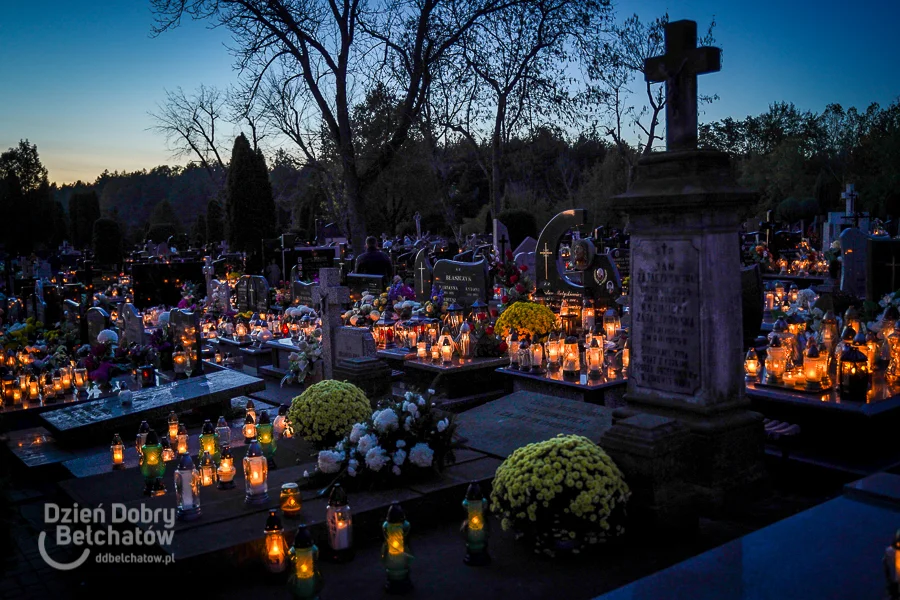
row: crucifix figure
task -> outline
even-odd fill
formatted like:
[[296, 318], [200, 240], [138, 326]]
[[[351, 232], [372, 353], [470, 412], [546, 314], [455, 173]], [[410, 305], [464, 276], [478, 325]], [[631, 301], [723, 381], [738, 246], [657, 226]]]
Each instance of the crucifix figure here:
[[686, 20], [667, 23], [665, 29], [665, 54], [647, 59], [644, 64], [645, 79], [649, 82], [666, 82], [666, 136], [667, 150], [672, 151], [696, 149], [698, 133], [697, 116], [697, 75], [719, 71], [721, 67], [721, 49], [713, 47], [697, 47], [697, 22]]
[[545, 280], [548, 276], [549, 270], [549, 257], [553, 254], [550, 250], [546, 241], [544, 247], [540, 254], [544, 257], [545, 267], [544, 276]]

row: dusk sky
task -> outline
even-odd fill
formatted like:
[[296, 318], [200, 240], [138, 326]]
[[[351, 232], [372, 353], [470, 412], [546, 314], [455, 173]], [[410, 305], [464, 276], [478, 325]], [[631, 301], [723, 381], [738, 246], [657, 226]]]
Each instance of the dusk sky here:
[[[0, 31], [0, 152], [26, 138], [35, 143], [52, 182], [67, 183], [77, 180], [93, 181], [104, 169], [129, 171], [180, 162], [171, 159], [162, 136], [147, 130], [153, 124], [148, 114], [164, 98], [165, 90], [180, 86], [190, 92], [202, 83], [225, 89], [237, 79], [230, 56], [224, 46], [229, 33], [190, 22], [157, 38], [149, 37], [152, 21], [149, 3], [140, 0], [28, 1], [1, 0]], [[701, 33], [714, 15], [717, 45], [723, 48], [723, 72], [700, 77], [700, 93], [719, 94], [720, 99], [701, 115], [700, 122], [764, 112], [770, 103], [783, 100], [817, 112], [832, 102], [864, 108], [873, 101], [887, 106], [900, 95], [896, 28], [900, 18], [900, 0], [815, 1], [805, 0], [646, 0], [632, 3], [624, 0], [616, 4], [620, 21], [635, 11], [646, 20], [668, 11], [672, 19], [696, 19]]]

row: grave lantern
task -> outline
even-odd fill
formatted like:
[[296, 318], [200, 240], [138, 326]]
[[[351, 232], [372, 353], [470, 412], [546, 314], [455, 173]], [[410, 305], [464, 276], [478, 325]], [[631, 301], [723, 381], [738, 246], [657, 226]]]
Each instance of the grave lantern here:
[[757, 380], [760, 368], [760, 363], [758, 354], [754, 348], [750, 348], [748, 351], [744, 361], [745, 377], [746, 381], [753, 382]]
[[218, 437], [218, 442], [220, 446], [230, 446], [231, 442], [231, 429], [224, 416], [219, 416], [215, 430]]
[[284, 422], [284, 429], [282, 435], [283, 439], [289, 439], [294, 437], [294, 433], [293, 424], [289, 416], [286, 414]]
[[69, 390], [72, 386], [72, 377], [71, 368], [62, 368], [61, 371], [62, 386], [64, 390]]
[[266, 552], [265, 559], [266, 568], [271, 573], [282, 573], [286, 567], [286, 546], [284, 538], [284, 531], [281, 520], [278, 516], [276, 509], [270, 509], [264, 530], [265, 538], [265, 548]]
[[159, 439], [163, 449], [162, 452], [162, 457], [164, 462], [169, 462], [175, 459], [176, 455], [170, 444], [168, 436], [163, 436]]
[[840, 373], [842, 358], [843, 360], [843, 355], [846, 349], [853, 346], [853, 341], [856, 336], [856, 331], [847, 325], [842, 332], [841, 339], [836, 348], [835, 352], [837, 360], [837, 371]]
[[412, 316], [407, 322], [407, 327], [414, 331], [418, 342], [424, 341], [427, 336], [428, 324], [428, 320], [424, 315], [417, 313]]
[[248, 444], [255, 439], [257, 434], [256, 425], [254, 419], [252, 415], [248, 413], [245, 418], [244, 424], [242, 428], [242, 433], [245, 439], [245, 444]]
[[572, 380], [578, 380], [580, 376], [580, 351], [577, 337], [570, 336], [565, 339], [564, 348], [564, 352], [562, 362], [563, 375], [565, 379]]
[[869, 381], [869, 374], [866, 357], [859, 349], [850, 345], [842, 354], [838, 372], [839, 382], [839, 390], [842, 398], [854, 401], [864, 402], [868, 391]]
[[796, 336], [804, 332], [806, 328], [806, 322], [804, 318], [797, 314], [792, 314], [787, 316], [785, 320], [788, 326], [788, 330], [791, 334]]
[[461, 359], [471, 359], [474, 355], [474, 344], [472, 338], [471, 327], [467, 321], [464, 321], [459, 328], [459, 334], [456, 341], [459, 355]]
[[766, 379], [767, 383], [780, 383], [786, 368], [786, 363], [787, 349], [783, 347], [779, 337], [771, 337], [770, 344], [767, 349], [767, 354], [765, 362], [766, 374]]
[[218, 462], [220, 458], [220, 442], [217, 433], [210, 420], [208, 419], [204, 421], [199, 438], [201, 452], [208, 452], [212, 458], [214, 462]]
[[141, 381], [140, 383], [142, 388], [151, 387], [155, 386], [156, 382], [155, 367], [147, 365], [140, 368], [140, 373]]
[[790, 303], [793, 304], [797, 302], [799, 293], [799, 288], [796, 283], [791, 283], [788, 294]]
[[234, 338], [237, 340], [244, 340], [248, 335], [248, 328], [246, 324], [240, 319], [234, 327]]
[[785, 296], [785, 288], [784, 284], [780, 281], [775, 283], [775, 300], [777, 306], [781, 306], [784, 300]]
[[465, 310], [463, 306], [455, 302], [453, 302], [448, 306], [446, 320], [451, 329], [454, 333], [458, 332], [459, 328], [463, 324]]
[[410, 556], [407, 547], [407, 537], [410, 526], [400, 505], [394, 501], [388, 509], [387, 517], [382, 527], [385, 540], [382, 550], [382, 560], [385, 566], [387, 581], [385, 588], [389, 593], [400, 593], [408, 590], [411, 586], [409, 571]]
[[898, 321], [894, 328], [886, 337], [886, 344], [889, 356], [889, 363], [886, 370], [885, 375], [889, 382], [893, 382], [900, 378], [900, 321]]
[[318, 569], [318, 549], [314, 543], [311, 533], [305, 525], [301, 524], [296, 533], [293, 545], [289, 551], [292, 569], [289, 579], [288, 586], [293, 596], [299, 600], [313, 600], [318, 597], [318, 592], [321, 585], [321, 579]]
[[564, 299], [560, 308], [560, 312], [559, 317], [562, 331], [562, 335], [566, 336], [575, 335], [577, 327], [581, 321], [570, 306], [569, 308], [567, 301]]
[[601, 370], [604, 360], [603, 350], [598, 342], [597, 338], [594, 338], [586, 352], [586, 356], [589, 369], [589, 378], [596, 380], [601, 378]]
[[452, 344], [449, 339], [444, 339], [440, 348], [441, 354], [441, 361], [446, 365], [452, 363], [453, 348]]
[[561, 355], [558, 343], [558, 335], [556, 331], [552, 331], [549, 335], [546, 344], [546, 354], [549, 370], [554, 371], [558, 369], [560, 365], [560, 355]]
[[269, 469], [276, 469], [274, 459], [277, 447], [277, 441], [274, 434], [274, 427], [267, 411], [262, 411], [259, 417], [259, 421], [257, 425], [257, 439], [263, 453], [267, 459]]
[[885, 309], [881, 317], [882, 325], [881, 331], [883, 339], [886, 339], [887, 335], [894, 329], [894, 327], [900, 318], [900, 312], [893, 304], [889, 304]]
[[431, 347], [431, 357], [432, 363], [439, 363], [441, 359], [440, 354], [440, 347], [437, 343], [433, 343]]
[[851, 306], [844, 312], [843, 322], [845, 327], [850, 327], [857, 332], [864, 330], [862, 328], [861, 316], [858, 310], [855, 306]]
[[289, 333], [290, 337], [293, 341], [298, 341], [300, 336], [301, 330], [299, 324], [295, 322], [291, 322], [288, 326]]
[[883, 560], [883, 565], [886, 578], [889, 597], [892, 599], [900, 598], [900, 530], [896, 531], [892, 544], [886, 548]]
[[168, 428], [168, 437], [171, 442], [176, 442], [177, 440], [179, 425], [178, 417], [174, 411], [171, 411], [168, 416], [167, 420]]
[[165, 471], [165, 463], [162, 459], [162, 447], [155, 431], [150, 429], [140, 450], [140, 470], [145, 482], [144, 495], [151, 496], [160, 496], [165, 494], [166, 489], [162, 481]]
[[582, 330], [586, 333], [593, 332], [596, 324], [595, 315], [595, 307], [594, 300], [588, 297], [584, 297], [582, 303]]
[[488, 319], [489, 315], [488, 305], [484, 302], [479, 299], [474, 302], [471, 307], [472, 318], [478, 321], [483, 321]]
[[307, 313], [301, 317], [299, 324], [300, 328], [300, 332], [304, 337], [309, 338], [312, 334], [315, 329], [315, 322]]
[[18, 388], [14, 388], [12, 391], [12, 400], [14, 404], [21, 402], [23, 397], [23, 392]]
[[543, 345], [539, 343], [533, 343], [531, 346], [531, 371], [534, 373], [542, 372], [543, 366]]
[[454, 338], [449, 327], [448, 326], [444, 326], [441, 331], [441, 333], [437, 340], [437, 346], [443, 346], [445, 341], [449, 343], [451, 347], [454, 347]]
[[268, 502], [267, 485], [267, 474], [268, 470], [267, 461], [257, 441], [254, 438], [250, 443], [246, 454], [243, 460], [243, 466], [245, 481], [245, 503], [254, 505]]
[[484, 566], [491, 562], [487, 547], [487, 537], [486, 522], [484, 514], [484, 506], [486, 502], [478, 483], [474, 482], [469, 484], [463, 504], [467, 517], [465, 524], [466, 540], [466, 555], [464, 559], [465, 564], [471, 566]]
[[820, 339], [826, 350], [829, 354], [833, 352], [838, 341], [838, 337], [839, 333], [836, 316], [832, 310], [827, 310], [823, 317], [820, 332]]
[[141, 448], [146, 442], [147, 436], [150, 430], [149, 423], [146, 421], [142, 421], [139, 427], [135, 442], [136, 448], [140, 455]]
[[222, 364], [222, 361], [223, 357], [221, 351], [217, 349], [214, 355], [214, 359], [216, 364]]
[[519, 369], [518, 360], [518, 353], [520, 342], [518, 333], [515, 328], [510, 328], [510, 332], [507, 337], [508, 353], [510, 360], [509, 368], [515, 370]]
[[519, 343], [518, 358], [518, 365], [520, 370], [525, 371], [530, 371], [532, 364], [532, 356], [530, 348], [531, 345], [527, 336]]
[[253, 417], [255, 423], [257, 416], [255, 408], [255, 405], [252, 399], [248, 398], [248, 400], [245, 408], [246, 410], [245, 414]]
[[352, 558], [352, 512], [348, 502], [346, 492], [339, 483], [335, 483], [331, 491], [326, 508], [326, 523], [330, 550], [332, 559], [342, 562]]
[[417, 343], [417, 348], [416, 355], [417, 359], [422, 360], [426, 360], [428, 355], [426, 342], [420, 339]]
[[124, 445], [120, 435], [116, 432], [112, 441], [110, 449], [111, 451], [111, 460], [113, 469], [124, 469]]
[[865, 352], [866, 352], [868, 363], [868, 367], [871, 374], [875, 371], [875, 362], [877, 357], [879, 344], [876, 335], [870, 331], [866, 335], [866, 343], [865, 341], [866, 348]]
[[220, 489], [233, 489], [235, 485], [233, 480], [236, 473], [234, 463], [234, 459], [229, 446], [225, 445], [221, 451], [221, 459], [217, 468], [217, 487]]
[[33, 400], [38, 399], [40, 394], [39, 383], [36, 379], [32, 379], [29, 383], [29, 398]]
[[190, 455], [185, 453], [179, 456], [174, 476], [178, 519], [188, 521], [198, 518], [201, 514], [199, 497], [200, 475], [194, 465]]
[[617, 331], [620, 327], [620, 320], [615, 308], [608, 308], [605, 312], [603, 318], [603, 327], [606, 339], [609, 340], [613, 340], [616, 336]]
[[388, 310], [384, 310], [381, 314], [380, 318], [374, 323], [372, 332], [376, 342], [377, 348], [381, 350], [394, 347], [394, 330], [395, 320], [390, 315]]
[[289, 482], [282, 485], [279, 496], [279, 504], [282, 511], [287, 517], [294, 517], [300, 513], [302, 506], [302, 501], [298, 485], [293, 482]]
[[28, 375], [20, 374], [18, 377], [18, 385], [20, 390], [23, 394], [27, 394], [28, 388]]
[[174, 373], [179, 374], [185, 373], [188, 359], [187, 354], [182, 346], [178, 344], [172, 354], [173, 366]]
[[202, 458], [200, 462], [199, 472], [200, 476], [200, 484], [205, 487], [213, 485], [216, 480], [216, 465], [212, 456], [208, 451], [202, 451]]
[[440, 321], [435, 318], [427, 318], [428, 323], [427, 326], [427, 332], [429, 341], [433, 344], [436, 343], [439, 335], [440, 327]]
[[822, 390], [827, 370], [827, 356], [820, 352], [817, 345], [814, 340], [810, 340], [806, 350], [804, 358], [803, 369], [806, 379], [805, 386], [807, 390], [816, 391]]
[[277, 414], [273, 422], [273, 431], [276, 439], [282, 437], [285, 427], [285, 423], [288, 407], [286, 404], [280, 404]]
[[774, 290], [770, 290], [765, 291], [765, 310], [770, 311], [774, 310], [775, 304], [776, 299]]
[[178, 427], [178, 432], [176, 446], [176, 452], [179, 454], [184, 454], [188, 453], [189, 449], [188, 444], [188, 433], [185, 426], [182, 422]]
[[630, 337], [626, 337], [622, 352], [622, 369], [624, 374], [627, 374], [628, 369], [630, 365]]

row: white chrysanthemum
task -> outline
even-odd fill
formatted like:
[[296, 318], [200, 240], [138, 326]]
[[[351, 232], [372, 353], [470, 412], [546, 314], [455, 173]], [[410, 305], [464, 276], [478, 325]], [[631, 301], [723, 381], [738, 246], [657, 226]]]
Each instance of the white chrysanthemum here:
[[403, 410], [411, 414], [415, 418], [418, 414], [418, 408], [416, 404], [412, 402], [404, 402], [402, 406]]
[[324, 473], [337, 473], [340, 469], [340, 465], [344, 458], [344, 454], [340, 452], [328, 450], [319, 451], [318, 458], [318, 468]]
[[357, 470], [354, 468], [350, 467], [349, 466], [347, 471], [348, 473], [351, 477], [355, 477], [357, 474]]
[[407, 457], [407, 452], [401, 449], [394, 452], [392, 458], [393, 462], [397, 465], [402, 465], [405, 461]]
[[413, 416], [407, 416], [404, 421], [404, 430], [409, 431], [414, 421], [412, 417]]
[[434, 452], [426, 443], [418, 443], [409, 450], [409, 458], [410, 462], [417, 466], [425, 468], [432, 466]]
[[377, 412], [373, 414], [373, 421], [377, 430], [382, 433], [384, 433], [398, 428], [399, 424], [399, 420], [395, 411], [389, 408]]
[[398, 440], [396, 443], [396, 447], [399, 448], [403, 448], [407, 445], [405, 440]]
[[378, 443], [377, 437], [373, 434], [368, 434], [361, 437], [358, 443], [357, 450], [361, 455], [365, 456], [371, 448], [375, 447]]
[[405, 400], [410, 402], [415, 400], [416, 396], [417, 395], [410, 391], [406, 391], [408, 392], [405, 392], [404, 397]]
[[358, 423], [353, 425], [349, 438], [349, 441], [354, 444], [357, 444], [362, 436], [366, 434], [366, 425], [363, 423]]
[[440, 432], [444, 432], [447, 428], [449, 425], [449, 419], [445, 418], [438, 421], [437, 426], [437, 431]]
[[419, 395], [417, 400], [417, 404], [420, 406], [424, 406], [426, 402], [424, 397], [420, 395]]
[[399, 476], [401, 475], [401, 471], [400, 467], [395, 465], [394, 467], [393, 465], [392, 471], [395, 476]]
[[105, 343], [118, 344], [118, 334], [114, 331], [109, 329], [105, 329], [98, 333], [97, 340], [100, 344]]
[[379, 446], [375, 446], [368, 451], [365, 456], [365, 463], [368, 468], [376, 472], [381, 470], [388, 462], [388, 458], [383, 448]]

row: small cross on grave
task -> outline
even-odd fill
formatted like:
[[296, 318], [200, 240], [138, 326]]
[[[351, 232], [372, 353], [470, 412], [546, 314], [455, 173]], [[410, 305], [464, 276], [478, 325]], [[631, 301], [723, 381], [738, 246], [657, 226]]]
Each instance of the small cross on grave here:
[[666, 82], [666, 141], [668, 151], [688, 150], [697, 148], [697, 75], [720, 71], [721, 65], [721, 50], [714, 47], [697, 47], [697, 26], [695, 21], [684, 20], [667, 23], [665, 29], [665, 54], [647, 59], [644, 64], [645, 79], [649, 82]]
[[891, 272], [891, 289], [896, 289], [896, 271], [897, 267], [900, 267], [900, 263], [896, 263], [896, 256], [893, 254], [891, 263], [885, 263], [886, 266], [891, 267], [892, 271]]
[[425, 286], [424, 279], [424, 272], [427, 270], [424, 264], [420, 264], [418, 271], [419, 271], [420, 281], [420, 286], [423, 290]]
[[544, 248], [539, 252], [544, 258], [545, 267], [544, 271], [545, 275], [545, 280], [549, 271], [549, 257], [552, 256], [553, 252], [551, 252], [547, 243], [545, 242]]
[[841, 197], [845, 202], [846, 209], [845, 207], [846, 214], [843, 218], [844, 221], [853, 221], [853, 226], [858, 229], [860, 220], [866, 215], [857, 211], [856, 202], [858, 194], [855, 190], [855, 184], [847, 184], [846, 191], [841, 193]]

